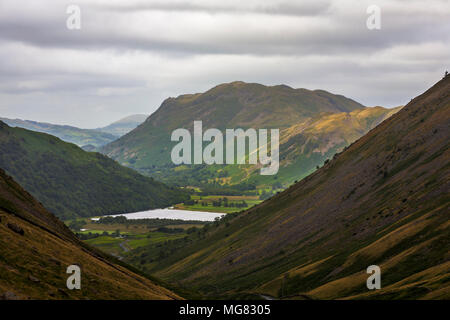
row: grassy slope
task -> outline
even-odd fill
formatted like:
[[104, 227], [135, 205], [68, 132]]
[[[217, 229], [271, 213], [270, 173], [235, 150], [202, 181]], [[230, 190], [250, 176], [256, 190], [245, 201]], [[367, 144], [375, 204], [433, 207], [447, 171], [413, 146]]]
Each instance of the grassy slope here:
[[[0, 298], [17, 299], [179, 299], [177, 295], [147, 279], [127, 269], [124, 265], [80, 242], [65, 226], [30, 195], [0, 169]], [[66, 286], [66, 267], [75, 263], [81, 267], [81, 290], [68, 290]], [[19, 227], [24, 231], [23, 236], [9, 229], [8, 224], [13, 224]]]
[[[298, 123], [314, 122], [314, 117], [321, 115], [326, 117], [330, 114], [348, 112], [363, 108], [361, 104], [345, 97], [318, 90], [295, 89], [285, 86], [277, 86], [269, 87], [257, 84], [237, 82], [222, 84], [202, 94], [184, 95], [174, 98], [167, 99], [156, 112], [149, 117], [145, 123], [120, 139], [104, 147], [102, 151], [123, 164], [137, 169], [144, 173], [165, 181], [179, 183], [194, 183], [205, 182], [218, 176], [218, 172], [224, 166], [193, 167], [182, 170], [175, 170], [170, 159], [171, 148], [177, 143], [170, 142], [170, 133], [177, 128], [192, 128], [194, 120], [202, 120], [204, 129], [213, 127], [221, 129], [230, 128], [279, 128], [284, 130]], [[299, 177], [303, 173], [307, 173], [319, 163], [323, 162], [325, 154], [315, 155], [307, 154], [301, 164], [296, 164], [296, 168], [303, 167], [308, 167], [293, 176]], [[248, 179], [249, 166], [228, 166], [226, 170], [233, 183], [238, 183]], [[329, 147], [331, 156], [336, 149], [346, 145], [346, 141], [352, 138], [347, 136]], [[283, 175], [284, 180], [291, 176], [292, 170]], [[311, 146], [321, 146], [320, 142], [311, 142]], [[366, 126], [364, 132], [359, 134], [356, 138], [371, 128]], [[306, 138], [315, 138], [308, 135]]]
[[[206, 295], [217, 296], [247, 293], [264, 293], [282, 297], [293, 296], [320, 298], [450, 298], [449, 276], [450, 272], [448, 244], [450, 231], [448, 211], [449, 201], [449, 152], [450, 76], [420, 96], [414, 99], [404, 108], [360, 139], [322, 168], [280, 194], [234, 218], [223, 222], [190, 245], [183, 247], [151, 267], [163, 279], [194, 288]], [[367, 267], [374, 263], [382, 268], [382, 290], [368, 292], [365, 284]]]
[[122, 167], [112, 160], [98, 153], [88, 153], [72, 144], [66, 143], [50, 135], [34, 132], [19, 128], [11, 128], [0, 121], [0, 168], [4, 169], [48, 208], [52, 212], [61, 218], [71, 218], [77, 216], [90, 216], [137, 211], [168, 206], [174, 203], [182, 202], [185, 197], [178, 189], [170, 188], [150, 178], [142, 176], [129, 168]]

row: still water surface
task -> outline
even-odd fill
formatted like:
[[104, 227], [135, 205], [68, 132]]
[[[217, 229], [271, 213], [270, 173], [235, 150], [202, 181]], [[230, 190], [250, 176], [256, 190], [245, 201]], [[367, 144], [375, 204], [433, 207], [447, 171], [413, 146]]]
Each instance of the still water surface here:
[[[154, 219], [158, 218], [163, 219], [174, 219], [185, 220], [208, 221], [214, 221], [216, 217], [221, 217], [225, 214], [221, 213], [207, 212], [194, 211], [171, 209], [168, 208], [164, 209], [157, 209], [139, 212], [125, 214], [109, 215], [113, 217], [120, 216], [124, 216], [128, 219]], [[94, 221], [100, 218], [92, 218]]]

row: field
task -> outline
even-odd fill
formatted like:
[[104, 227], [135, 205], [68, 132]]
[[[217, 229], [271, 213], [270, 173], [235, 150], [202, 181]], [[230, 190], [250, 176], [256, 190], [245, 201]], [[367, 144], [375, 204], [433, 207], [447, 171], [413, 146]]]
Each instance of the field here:
[[182, 238], [187, 235], [185, 233], [171, 234], [160, 232], [150, 232], [145, 234], [134, 234], [130, 233], [126, 234], [122, 234], [119, 236], [110, 235], [104, 236], [104, 235], [91, 239], [85, 240], [85, 242], [106, 252], [115, 256], [121, 257], [128, 252], [137, 248], [154, 244], [162, 243], [166, 241]]
[[119, 220], [109, 223], [100, 223], [89, 218], [80, 218], [66, 221], [66, 223], [83, 241], [112, 255], [122, 259], [129, 252], [140, 247], [159, 244], [186, 237], [190, 228], [200, 228], [205, 224], [201, 222], [185, 222], [177, 220], [172, 221], [164, 221], [152, 220], [151, 222], [143, 220], [127, 220], [119, 222]]
[[247, 209], [262, 202], [258, 196], [227, 196], [211, 195], [207, 196], [191, 195], [191, 200], [184, 203], [178, 204], [173, 207], [176, 209], [182, 210], [203, 211], [207, 212], [228, 213], [232, 213]]
[[[150, 222], [143, 220], [137, 220], [115, 219], [106, 223], [100, 223], [89, 218], [75, 218], [64, 222], [85, 242], [103, 251], [121, 259], [126, 259], [129, 255], [134, 253], [136, 249], [145, 247], [152, 248], [159, 254], [158, 248], [174, 240], [182, 240], [188, 236], [192, 230], [199, 230], [206, 224], [203, 222], [184, 222], [179, 220], [172, 222], [154, 220]], [[201, 196], [195, 193], [189, 200], [181, 204], [175, 205], [175, 209], [199, 211], [225, 213], [229, 214], [245, 210], [262, 202], [258, 196], [229, 196], [215, 195]], [[261, 189], [258, 193], [269, 192], [270, 189], [265, 190]]]

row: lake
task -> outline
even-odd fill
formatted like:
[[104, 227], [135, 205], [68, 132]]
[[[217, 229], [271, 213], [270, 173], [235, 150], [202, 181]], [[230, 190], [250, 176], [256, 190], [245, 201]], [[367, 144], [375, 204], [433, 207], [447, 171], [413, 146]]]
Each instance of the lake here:
[[[184, 220], [207, 221], [214, 221], [215, 218], [224, 216], [225, 214], [221, 213], [205, 212], [198, 211], [180, 210], [167, 208], [165, 209], [157, 209], [126, 214], [108, 215], [112, 217], [123, 216], [130, 220], [137, 219], [173, 219]], [[92, 220], [96, 221], [100, 218], [92, 218]]]

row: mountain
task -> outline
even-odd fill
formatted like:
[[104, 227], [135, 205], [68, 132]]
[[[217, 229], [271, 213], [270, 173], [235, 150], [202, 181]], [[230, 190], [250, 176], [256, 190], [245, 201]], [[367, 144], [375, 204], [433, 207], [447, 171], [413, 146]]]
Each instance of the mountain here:
[[49, 134], [57, 137], [64, 141], [76, 144], [81, 147], [87, 145], [91, 145], [97, 148], [118, 139], [118, 136], [105, 132], [101, 132], [96, 130], [82, 129], [70, 126], [61, 125], [57, 125], [27, 120], [0, 118], [1, 121], [12, 127], [18, 127], [30, 130]]
[[123, 167], [114, 161], [98, 153], [85, 152], [74, 144], [66, 143], [53, 136], [20, 128], [12, 128], [0, 121], [0, 166], [58, 217], [63, 219], [119, 213], [132, 212], [164, 207], [181, 202], [186, 199], [184, 193], [174, 188], [170, 188], [163, 184], [152, 179], [141, 175], [131, 169]]
[[[379, 125], [309, 176], [268, 200], [242, 213], [229, 215], [209, 228], [197, 231], [190, 238], [158, 248], [140, 248], [129, 261], [134, 263], [137, 259], [158, 276], [167, 281], [195, 289], [209, 297], [227, 297], [264, 294], [279, 298], [318, 299], [450, 299], [449, 209], [450, 171], [450, 78], [448, 76], [414, 99], [400, 111]], [[367, 275], [366, 270], [371, 264], [381, 267], [381, 290], [369, 291], [366, 286]]]
[[[75, 237], [70, 230], [13, 180], [0, 168], [0, 299], [37, 299], [42, 300], [55, 299], [180, 299], [180, 297], [150, 280], [130, 270], [122, 263], [84, 244]], [[67, 276], [66, 271], [67, 267], [76, 264], [81, 268], [81, 290], [69, 290], [66, 286]]]
[[108, 133], [115, 136], [120, 137], [131, 131], [144, 122], [148, 117], [148, 115], [140, 114], [135, 114], [137, 115], [132, 115], [124, 118], [113, 123], [105, 127], [96, 129], [96, 130], [101, 132]]
[[[367, 132], [391, 114], [393, 110], [382, 108], [368, 108], [348, 98], [321, 90], [294, 89], [284, 85], [270, 87], [255, 83], [234, 82], [219, 85], [204, 93], [182, 95], [176, 98], [170, 98], [164, 101], [158, 110], [154, 113], [140, 126], [126, 135], [102, 148], [101, 152], [127, 166], [160, 180], [176, 184], [197, 185], [210, 183], [227, 184], [255, 183], [254, 184], [290, 183], [315, 170], [316, 166]], [[174, 165], [171, 160], [171, 151], [176, 142], [170, 142], [171, 132], [178, 128], [186, 128], [192, 131], [194, 120], [203, 120], [203, 130], [210, 128], [217, 128], [222, 130], [226, 128], [252, 128], [259, 129], [280, 128], [280, 155], [281, 167], [278, 181], [259, 175], [258, 166], [251, 165], [211, 166]]]

